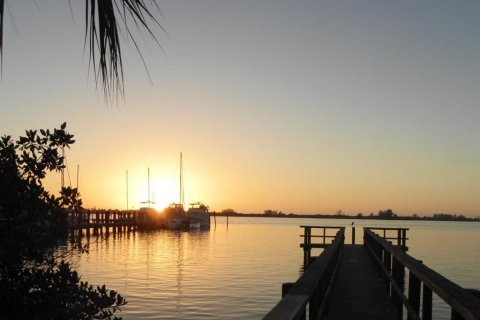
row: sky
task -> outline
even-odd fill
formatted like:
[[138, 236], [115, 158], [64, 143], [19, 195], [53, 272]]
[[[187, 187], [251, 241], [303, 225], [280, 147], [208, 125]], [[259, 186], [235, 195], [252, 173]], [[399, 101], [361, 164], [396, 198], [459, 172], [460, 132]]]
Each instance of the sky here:
[[[390, 208], [400, 215], [414, 214], [429, 215], [442, 212], [470, 216], [480, 216], [480, 3], [476, 0], [375, 1], [265, 0], [181, 0], [159, 1], [160, 12], [154, 11], [165, 31], [155, 28], [159, 46], [147, 35], [139, 32], [137, 40], [147, 65], [151, 81], [132, 43], [122, 42], [125, 79], [125, 99], [111, 105], [106, 104], [101, 92], [96, 92], [84, 45], [84, 1], [73, 2], [71, 11], [67, 1], [46, 0], [42, 1], [7, 1], [4, 25], [4, 47], [0, 88], [0, 135], [20, 136], [27, 129], [54, 128], [66, 121], [68, 131], [75, 135], [76, 143], [66, 152], [71, 185], [76, 186], [76, 168], [79, 164], [79, 187], [86, 207], [126, 209], [127, 205], [126, 171], [128, 170], [128, 208], [137, 208], [148, 199], [147, 172], [150, 168], [151, 197], [159, 208], [179, 199], [179, 154], [183, 154], [185, 203], [201, 201], [217, 212], [229, 208], [245, 213], [260, 213], [268, 209], [291, 213], [331, 213], [341, 210], [348, 214], [369, 213]], [[53, 192], [60, 188], [59, 175], [50, 175], [44, 185]]]

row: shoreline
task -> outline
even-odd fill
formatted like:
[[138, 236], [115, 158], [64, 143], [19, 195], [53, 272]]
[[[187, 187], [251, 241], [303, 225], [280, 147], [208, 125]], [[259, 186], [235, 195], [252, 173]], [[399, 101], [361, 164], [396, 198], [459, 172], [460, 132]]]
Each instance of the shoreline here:
[[320, 218], [323, 219], [357, 219], [389, 221], [396, 220], [411, 221], [409, 220], [418, 221], [449, 221], [472, 222], [480, 222], [480, 217], [472, 218], [467, 217], [463, 216], [451, 216], [442, 218], [425, 216], [424, 217], [402, 216], [389, 217], [387, 218], [374, 215], [374, 216], [343, 215], [321, 214], [292, 214], [294, 213], [286, 214], [282, 213], [276, 214], [269, 214], [247, 213], [216, 213], [212, 212], [212, 216], [214, 215], [218, 217], [248, 217], [271, 218], [307, 218], [316, 219]]

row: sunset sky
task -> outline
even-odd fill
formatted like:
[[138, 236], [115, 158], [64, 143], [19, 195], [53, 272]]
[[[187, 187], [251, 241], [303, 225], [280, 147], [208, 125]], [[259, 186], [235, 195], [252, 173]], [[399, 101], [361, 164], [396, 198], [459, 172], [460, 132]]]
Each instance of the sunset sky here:
[[[95, 94], [95, 83], [88, 71], [88, 50], [84, 51], [84, 1], [72, 1], [72, 13], [67, 0], [7, 1], [5, 12], [3, 66], [0, 88], [0, 134], [20, 135], [27, 129], [59, 127], [64, 121], [77, 141], [67, 153], [71, 182], [75, 185], [76, 165], [80, 165], [80, 190], [86, 207], [125, 209], [126, 205], [125, 171], [129, 170], [129, 207], [138, 208], [147, 198], [147, 169], [150, 168], [153, 200], [161, 207], [178, 199], [179, 153], [183, 152], [186, 203], [201, 201], [218, 211], [228, 208], [241, 212], [262, 212], [267, 209], [298, 213], [330, 213], [341, 210], [349, 214], [377, 212], [389, 208], [400, 214], [428, 215], [441, 212], [478, 216], [480, 212], [480, 3], [476, 0], [375, 1], [259, 0], [180, 0], [160, 1], [159, 21], [167, 33], [155, 29], [161, 48], [143, 33], [138, 40], [151, 76], [152, 84], [132, 43], [123, 43], [126, 98], [107, 106], [101, 92]], [[60, 187], [59, 175], [49, 177], [46, 186], [53, 191]]]

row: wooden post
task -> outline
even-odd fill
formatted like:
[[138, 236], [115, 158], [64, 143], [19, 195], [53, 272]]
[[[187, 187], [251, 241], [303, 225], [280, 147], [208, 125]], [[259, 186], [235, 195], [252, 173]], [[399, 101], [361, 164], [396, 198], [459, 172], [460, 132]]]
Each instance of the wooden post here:
[[[410, 303], [417, 314], [419, 314], [420, 304], [420, 295], [421, 283], [419, 279], [411, 272], [409, 274], [409, 280], [408, 299], [409, 303]], [[409, 320], [414, 318], [408, 314], [407, 319]]]
[[406, 229], [402, 229], [402, 250], [407, 251], [406, 240], [407, 236], [406, 238], [406, 231], [407, 231]]
[[304, 270], [306, 270], [309, 264], [311, 255], [311, 245], [310, 247], [311, 239], [311, 229], [309, 226], [305, 226], [304, 229], [304, 247], [303, 245], [304, 253]]
[[[391, 253], [385, 250], [384, 249], [383, 258], [383, 264], [386, 269], [387, 269], [389, 274], [391, 275], [392, 266]], [[387, 291], [390, 295], [391, 289], [390, 281], [389, 277], [385, 276], [385, 283], [387, 290]]]
[[108, 211], [104, 214], [106, 215], [105, 218], [106, 229], [106, 233], [107, 237], [109, 235], [110, 221], [110, 212]]
[[[400, 264], [401, 263], [396, 260], [398, 259], [393, 258], [392, 269], [392, 275], [394, 280], [397, 285], [402, 291], [403, 293], [404, 287], [404, 278], [405, 270], [404, 266]], [[391, 298], [397, 312], [397, 317], [398, 319], [402, 319], [403, 311], [403, 304], [401, 299], [393, 290], [391, 293]]]
[[352, 226], [352, 245], [355, 245], [355, 228], [356, 227]]
[[322, 300], [320, 287], [325, 277], [322, 277], [319, 282], [321, 282], [319, 284], [314, 291], [310, 298], [309, 303], [309, 320], [313, 320], [317, 319], [317, 316], [320, 309], [320, 307]]
[[295, 283], [283, 283], [282, 286], [282, 298], [287, 294], [290, 289], [294, 284]]
[[423, 282], [423, 292], [422, 313], [422, 320], [432, 320], [432, 292], [430, 288], [428, 288]]
[[326, 235], [326, 229], [327, 228], [323, 227], [323, 243], [324, 247], [326, 243], [326, 237], [325, 239]]

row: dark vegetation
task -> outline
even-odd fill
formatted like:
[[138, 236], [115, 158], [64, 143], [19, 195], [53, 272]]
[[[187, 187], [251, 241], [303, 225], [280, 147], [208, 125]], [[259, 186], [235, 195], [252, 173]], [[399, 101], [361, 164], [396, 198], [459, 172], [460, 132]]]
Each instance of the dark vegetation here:
[[265, 210], [263, 214], [255, 213], [239, 213], [232, 209], [225, 209], [218, 213], [214, 213], [218, 216], [233, 216], [256, 217], [300, 218], [322, 218], [345, 219], [368, 219], [391, 220], [421, 220], [444, 221], [480, 221], [480, 217], [469, 218], [462, 215], [442, 213], [434, 214], [431, 216], [421, 216], [417, 214], [398, 216], [392, 209], [380, 210], [377, 214], [371, 213], [367, 214], [359, 213], [352, 215], [347, 214], [340, 210], [335, 213], [329, 214], [306, 214], [284, 213], [282, 211], [272, 210], [271, 209]]
[[[67, 231], [66, 224], [69, 211], [81, 210], [82, 204], [77, 188], [62, 188], [59, 196], [55, 196], [46, 191], [41, 182], [49, 171], [60, 171], [64, 167], [63, 148], [68, 148], [74, 143], [73, 136], [66, 131], [65, 122], [60, 129], [48, 130], [27, 130], [25, 135], [14, 141], [11, 136], [0, 137], [0, 319], [116, 319], [113, 314], [126, 303], [123, 297], [111, 290], [101, 287], [94, 287], [83, 281], [70, 264], [55, 254], [54, 245], [59, 241], [65, 241]], [[78, 243], [73, 250], [85, 250]]]

